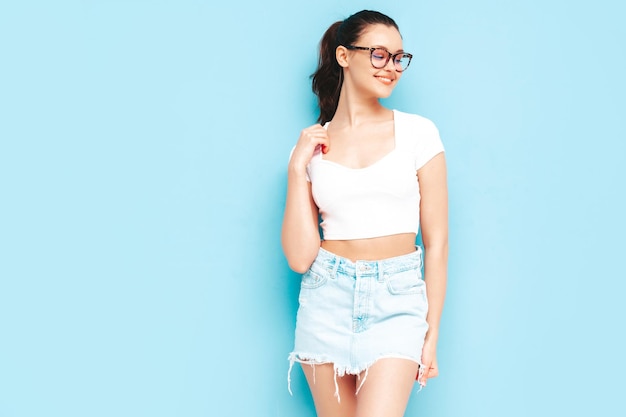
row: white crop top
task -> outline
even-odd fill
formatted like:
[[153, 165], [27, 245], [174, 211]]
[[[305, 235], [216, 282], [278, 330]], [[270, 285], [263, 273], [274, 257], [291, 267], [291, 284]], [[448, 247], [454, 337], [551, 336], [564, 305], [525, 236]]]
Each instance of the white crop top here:
[[395, 149], [371, 166], [359, 169], [352, 169], [331, 161], [324, 160], [318, 146], [307, 168], [307, 178], [312, 184], [312, 194], [321, 216], [321, 225], [324, 240], [346, 240], [370, 238], [403, 233], [419, 233], [419, 211], [420, 195], [416, 171], [444, 149], [437, 129], [433, 122], [423, 117], [394, 110]]

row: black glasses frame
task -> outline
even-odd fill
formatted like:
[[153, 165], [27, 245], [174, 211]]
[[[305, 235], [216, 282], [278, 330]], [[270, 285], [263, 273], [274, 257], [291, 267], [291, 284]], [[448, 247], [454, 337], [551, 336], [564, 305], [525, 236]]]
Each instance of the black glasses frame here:
[[[397, 72], [402, 72], [406, 70], [409, 66], [412, 59], [412, 54], [404, 52], [401, 52], [393, 54], [385, 48], [381, 47], [365, 47], [361, 46], [347, 45], [346, 48], [350, 50], [362, 50], [370, 52], [370, 61], [373, 67], [377, 69], [381, 69], [385, 67], [388, 63], [390, 59], [393, 59], [394, 67]], [[379, 67], [374, 65], [373, 56], [373, 52], [376, 50], [380, 50], [385, 51], [387, 57], [383, 65]], [[408, 62], [405, 68], [400, 68], [396, 65], [395, 60], [397, 56], [400, 56], [408, 58]]]

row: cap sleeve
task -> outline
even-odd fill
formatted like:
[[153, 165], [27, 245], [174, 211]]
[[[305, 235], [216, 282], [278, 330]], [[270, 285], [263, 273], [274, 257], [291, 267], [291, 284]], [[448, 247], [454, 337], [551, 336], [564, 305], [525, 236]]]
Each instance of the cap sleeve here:
[[442, 152], [444, 152], [444, 147], [439, 135], [439, 131], [435, 124], [428, 119], [419, 117], [416, 124], [417, 125], [413, 133], [415, 138], [415, 169], [418, 170], [429, 162], [433, 157]]

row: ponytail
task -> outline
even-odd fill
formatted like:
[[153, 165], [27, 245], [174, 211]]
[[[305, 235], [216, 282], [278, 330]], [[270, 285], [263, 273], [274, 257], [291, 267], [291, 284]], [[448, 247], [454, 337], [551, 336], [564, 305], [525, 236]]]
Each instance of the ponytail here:
[[339, 21], [332, 24], [324, 34], [320, 42], [318, 66], [316, 71], [312, 76], [312, 86], [313, 92], [317, 95], [320, 112], [317, 123], [324, 124], [332, 119], [337, 108], [341, 88], [343, 80], [343, 71], [336, 59], [336, 49], [339, 45], [337, 39], [338, 30], [343, 22]]

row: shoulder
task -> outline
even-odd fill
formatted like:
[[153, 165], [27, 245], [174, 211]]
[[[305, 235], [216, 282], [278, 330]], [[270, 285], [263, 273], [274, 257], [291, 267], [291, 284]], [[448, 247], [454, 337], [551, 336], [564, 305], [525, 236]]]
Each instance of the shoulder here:
[[394, 110], [394, 115], [396, 122], [396, 144], [412, 153], [415, 163], [415, 170], [419, 169], [423, 166], [438, 153], [444, 152], [444, 147], [439, 135], [439, 131], [434, 122], [427, 118], [419, 115], [402, 112]]
[[396, 121], [396, 126], [400, 129], [402, 133], [414, 135], [422, 133], [431, 134], [436, 132], [438, 135], [438, 131], [437, 127], [433, 121], [421, 115], [394, 110], [394, 117]]

